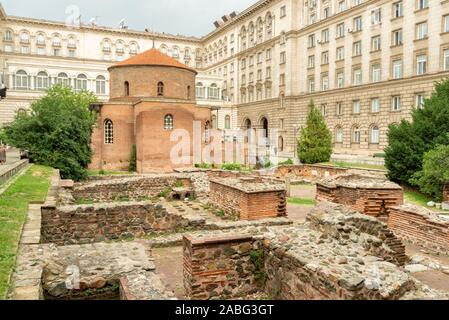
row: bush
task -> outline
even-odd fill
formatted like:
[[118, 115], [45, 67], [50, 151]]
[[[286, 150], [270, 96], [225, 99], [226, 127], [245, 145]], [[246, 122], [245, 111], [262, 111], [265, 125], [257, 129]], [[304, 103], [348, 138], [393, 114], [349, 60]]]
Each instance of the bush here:
[[241, 171], [241, 169], [242, 169], [240, 164], [233, 163], [229, 163], [227, 164], [223, 164], [222, 166], [222, 170], [235, 171]]
[[314, 105], [312, 100], [309, 105], [309, 114], [308, 114], [306, 126], [301, 128], [300, 137], [298, 143], [298, 153], [301, 163], [308, 164], [312, 164], [324, 162], [328, 162], [330, 160], [332, 153], [332, 137], [331, 133], [327, 127], [325, 120], [320, 111]]
[[418, 186], [421, 192], [434, 198], [439, 201], [442, 200], [443, 185], [449, 181], [449, 145], [440, 145], [428, 152], [424, 156], [422, 170], [414, 174], [410, 181], [414, 185]]
[[415, 173], [421, 171], [423, 162], [424, 154], [433, 149], [438, 145], [449, 145], [449, 80], [442, 82], [436, 83], [435, 90], [430, 99], [426, 99], [422, 109], [415, 109], [412, 113], [412, 122], [403, 119], [399, 125], [390, 125], [388, 134], [389, 144], [385, 151], [385, 164], [389, 172], [390, 179], [407, 184], [412, 183], [411, 180]]
[[279, 165], [293, 165], [294, 163], [294, 161], [293, 160], [289, 158], [288, 160], [281, 162], [279, 162]]
[[7, 136], [5, 131], [4, 129], [0, 129], [0, 146], [5, 145], [7, 145], [8, 144], [7, 140]]
[[206, 163], [201, 163], [199, 164], [195, 164], [195, 168], [205, 169], [209, 169], [210, 167], [211, 166]]
[[89, 111], [90, 104], [96, 102], [96, 98], [92, 93], [84, 91], [76, 93], [67, 87], [57, 85], [47, 90], [46, 95], [31, 105], [31, 112], [25, 114], [19, 113], [13, 122], [5, 128], [8, 141], [12, 146], [29, 151], [30, 160], [35, 163], [49, 166], [59, 169], [62, 177], [66, 179], [81, 180], [86, 178], [88, 174], [86, 169], [91, 160], [91, 138], [96, 116]]
[[133, 145], [132, 147], [130, 161], [128, 171], [131, 172], [136, 172], [137, 170], [137, 152], [136, 145]]

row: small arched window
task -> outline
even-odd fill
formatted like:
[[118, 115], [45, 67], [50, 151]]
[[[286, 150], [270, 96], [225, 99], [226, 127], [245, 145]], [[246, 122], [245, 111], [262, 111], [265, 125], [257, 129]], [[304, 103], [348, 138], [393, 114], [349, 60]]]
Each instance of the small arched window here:
[[27, 73], [23, 70], [19, 70], [15, 75], [15, 88], [18, 89], [28, 89], [29, 87], [29, 77]]
[[124, 86], [124, 94], [126, 97], [130, 95], [130, 86], [128, 81], [125, 81]]
[[370, 142], [373, 144], [378, 144], [379, 142], [379, 127], [376, 125], [375, 125], [371, 127], [371, 137]]
[[113, 124], [112, 120], [108, 119], [104, 121], [104, 138], [105, 144], [112, 144], [114, 143], [114, 139]]
[[278, 141], [278, 150], [282, 152], [284, 149], [284, 140], [282, 136], [279, 136]]
[[24, 31], [24, 33], [23, 31], [20, 35], [20, 42], [23, 43], [29, 43], [29, 35], [28, 33]]
[[230, 129], [231, 127], [231, 118], [228, 114], [225, 118], [225, 129]]
[[174, 120], [172, 115], [166, 115], [164, 119], [164, 130], [170, 131], [174, 129]]
[[57, 83], [64, 86], [69, 86], [69, 79], [67, 74], [65, 73], [59, 73], [57, 77]]
[[69, 37], [68, 42], [68, 48], [76, 48], [76, 39], [72, 36], [73, 37]]
[[187, 86], [187, 93], [186, 91], [187, 95], [186, 93], [187, 100], [190, 100], [191, 98], [191, 86]]
[[336, 139], [336, 143], [343, 143], [343, 129], [341, 127], [337, 127], [336, 129], [336, 133], [334, 134], [336, 134], [335, 139]]
[[163, 82], [159, 82], [157, 85], [157, 95], [160, 96], [164, 96], [164, 84]]
[[351, 142], [358, 144], [360, 143], [361, 139], [361, 135], [360, 128], [358, 126], [354, 126], [356, 127], [353, 127], [353, 141]]
[[106, 94], [106, 78], [103, 76], [101, 75], [96, 78], [96, 93], [99, 94]]
[[78, 91], [87, 90], [87, 76], [83, 74], [79, 74], [76, 80], [76, 85], [75, 90]]
[[37, 35], [36, 40], [37, 45], [45, 45], [45, 37], [44, 35], [40, 33], [40, 34]]
[[42, 71], [38, 73], [36, 79], [36, 89], [39, 90], [44, 90], [48, 88], [49, 86], [49, 78], [47, 73], [43, 71]]

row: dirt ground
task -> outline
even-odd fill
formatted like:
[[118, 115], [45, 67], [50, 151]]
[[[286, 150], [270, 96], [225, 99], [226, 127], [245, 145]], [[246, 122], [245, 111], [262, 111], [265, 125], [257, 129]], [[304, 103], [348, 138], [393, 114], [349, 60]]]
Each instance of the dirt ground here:
[[181, 299], [185, 299], [185, 292], [183, 282], [183, 247], [171, 247], [169, 248], [153, 248], [152, 253], [156, 267], [156, 270], [161, 279], [166, 285], [167, 289], [174, 292], [176, 298]]

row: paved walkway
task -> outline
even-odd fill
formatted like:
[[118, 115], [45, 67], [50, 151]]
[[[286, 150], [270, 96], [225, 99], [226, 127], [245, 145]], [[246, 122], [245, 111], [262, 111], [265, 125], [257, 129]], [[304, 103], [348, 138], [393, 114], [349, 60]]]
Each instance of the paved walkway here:
[[166, 286], [166, 290], [174, 292], [176, 298], [181, 299], [185, 299], [185, 292], [183, 282], [183, 249], [180, 245], [176, 247], [162, 248], [152, 248], [152, 257], [154, 261], [156, 268], [156, 272]]

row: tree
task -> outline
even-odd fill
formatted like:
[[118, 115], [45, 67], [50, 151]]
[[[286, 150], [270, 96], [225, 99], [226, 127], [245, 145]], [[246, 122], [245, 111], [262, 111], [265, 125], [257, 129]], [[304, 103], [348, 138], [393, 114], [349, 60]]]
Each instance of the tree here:
[[130, 161], [128, 171], [131, 172], [136, 172], [137, 170], [137, 149], [135, 143], [132, 147]]
[[443, 185], [449, 182], [449, 145], [440, 145], [428, 152], [424, 156], [422, 170], [414, 174], [410, 181], [413, 184], [419, 187], [422, 192], [438, 200], [442, 199]]
[[399, 125], [390, 125], [388, 134], [389, 144], [385, 151], [385, 161], [389, 174], [390, 179], [407, 184], [411, 183], [410, 181], [414, 174], [422, 170], [423, 158], [425, 153], [431, 150], [440, 144], [445, 145], [449, 144], [449, 103], [449, 79], [435, 84], [435, 90], [430, 99], [425, 100], [423, 108], [418, 108], [412, 111], [412, 121], [403, 120]]
[[73, 92], [71, 88], [58, 85], [48, 89], [45, 96], [32, 104], [30, 113], [21, 113], [17, 115], [14, 121], [5, 128], [9, 144], [22, 149], [28, 150], [31, 160], [38, 164], [47, 165], [59, 169], [62, 177], [68, 179], [80, 180], [87, 177], [86, 168], [90, 162], [92, 153], [90, 145], [92, 132], [95, 122], [95, 116], [89, 110], [89, 105], [97, 101], [93, 93], [85, 91], [77, 93]]
[[298, 153], [301, 163], [307, 164], [311, 164], [323, 162], [327, 162], [330, 160], [332, 153], [332, 136], [326, 124], [323, 116], [319, 110], [315, 106], [312, 100], [309, 105], [309, 114], [308, 114], [306, 126], [301, 128], [300, 137], [298, 143]]

